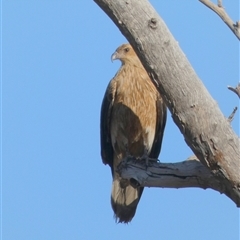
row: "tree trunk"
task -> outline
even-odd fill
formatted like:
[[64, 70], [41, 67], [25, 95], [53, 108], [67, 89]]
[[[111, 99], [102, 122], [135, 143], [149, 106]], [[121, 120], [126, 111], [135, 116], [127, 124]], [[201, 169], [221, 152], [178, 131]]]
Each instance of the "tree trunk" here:
[[229, 123], [220, 110], [216, 102], [211, 96], [197, 75], [184, 54], [163, 21], [147, 0], [127, 0], [123, 1], [113, 0], [94, 0], [106, 13], [114, 22], [133, 47], [143, 64], [171, 112], [174, 121], [184, 136], [186, 142], [204, 166], [205, 165], [210, 170], [213, 175], [221, 184], [221, 190], [236, 203], [239, 208], [240, 205], [240, 166], [239, 139], [232, 129]]

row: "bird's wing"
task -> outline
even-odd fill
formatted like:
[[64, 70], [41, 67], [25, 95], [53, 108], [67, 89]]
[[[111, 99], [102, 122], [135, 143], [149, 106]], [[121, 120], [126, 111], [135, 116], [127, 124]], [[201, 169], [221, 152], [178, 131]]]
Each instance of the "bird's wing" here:
[[156, 108], [157, 114], [156, 129], [155, 136], [151, 151], [149, 157], [152, 158], [158, 158], [158, 156], [160, 152], [162, 143], [163, 135], [166, 123], [167, 114], [167, 110], [166, 106], [163, 101], [163, 100], [159, 95], [158, 98], [156, 102]]
[[113, 149], [111, 139], [110, 128], [111, 120], [111, 116], [112, 106], [114, 101], [115, 89], [115, 85], [113, 79], [109, 84], [106, 90], [102, 103], [101, 109], [100, 124], [100, 128], [101, 154], [102, 160], [104, 164], [108, 164], [112, 169], [113, 167]]

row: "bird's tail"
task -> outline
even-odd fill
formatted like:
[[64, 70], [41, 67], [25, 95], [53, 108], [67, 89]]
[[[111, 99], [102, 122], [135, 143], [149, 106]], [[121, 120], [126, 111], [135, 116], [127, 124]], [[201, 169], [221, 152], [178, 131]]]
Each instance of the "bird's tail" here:
[[115, 214], [116, 221], [122, 223], [127, 223], [131, 221], [135, 214], [137, 207], [139, 201], [143, 191], [143, 187], [139, 187], [135, 188], [128, 184], [123, 184], [121, 183], [119, 178], [113, 180], [111, 198], [111, 202], [113, 210]]

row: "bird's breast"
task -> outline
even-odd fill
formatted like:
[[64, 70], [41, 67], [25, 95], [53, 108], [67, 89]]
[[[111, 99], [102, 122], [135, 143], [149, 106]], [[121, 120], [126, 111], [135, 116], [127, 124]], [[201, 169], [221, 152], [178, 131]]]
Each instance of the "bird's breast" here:
[[118, 79], [112, 112], [111, 133], [112, 143], [115, 150], [120, 153], [125, 153], [126, 151], [133, 156], [142, 156], [145, 148], [150, 151], [154, 140], [156, 127], [156, 109], [157, 91], [149, 78], [147, 78], [145, 74], [131, 72], [130, 75], [122, 73], [122, 76], [118, 76]]

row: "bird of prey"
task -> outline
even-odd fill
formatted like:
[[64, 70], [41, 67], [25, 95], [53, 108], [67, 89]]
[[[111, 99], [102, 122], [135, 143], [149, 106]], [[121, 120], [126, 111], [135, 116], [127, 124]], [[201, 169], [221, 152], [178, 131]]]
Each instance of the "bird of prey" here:
[[111, 197], [111, 203], [116, 222], [126, 223], [130, 222], [135, 214], [137, 206], [143, 191], [143, 187], [132, 187], [127, 179], [122, 179], [116, 171], [117, 166], [125, 157], [130, 156], [138, 158], [147, 157], [157, 159], [160, 152], [162, 141], [166, 120], [166, 107], [159, 93], [150, 79], [134, 50], [130, 44], [123, 44], [113, 53], [111, 59], [114, 60], [119, 59], [122, 64], [119, 70], [114, 77], [109, 83], [104, 96], [101, 108], [100, 130], [101, 140], [101, 155], [103, 163], [110, 166], [113, 179]]

